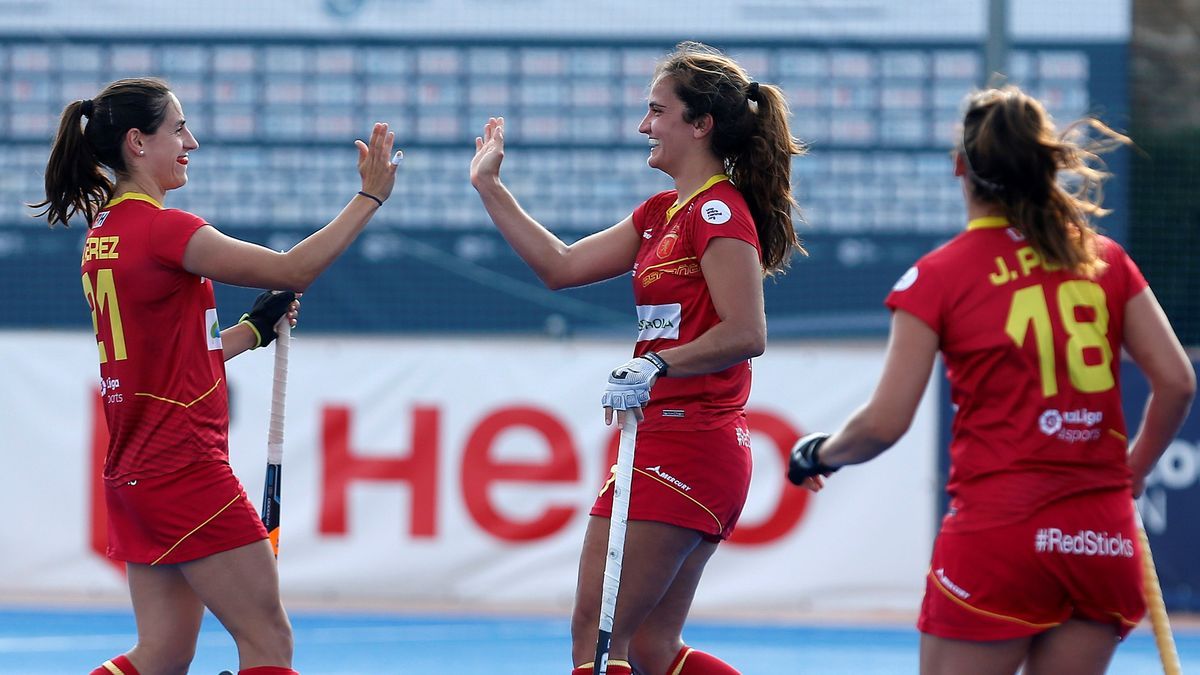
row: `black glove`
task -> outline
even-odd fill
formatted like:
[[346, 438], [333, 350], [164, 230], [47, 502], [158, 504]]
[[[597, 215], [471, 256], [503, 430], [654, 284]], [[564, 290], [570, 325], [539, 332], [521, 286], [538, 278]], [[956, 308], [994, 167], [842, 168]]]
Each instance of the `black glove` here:
[[238, 323], [247, 323], [256, 335], [257, 342], [253, 348], [268, 346], [276, 337], [275, 326], [282, 317], [288, 312], [295, 297], [295, 293], [291, 291], [265, 291], [257, 297], [250, 311], [242, 316]]
[[794, 445], [791, 451], [788, 472], [788, 478], [793, 484], [801, 485], [806, 479], [835, 472], [838, 468], [827, 466], [821, 463], [818, 456], [819, 449], [831, 434], [820, 432], [813, 432], [799, 439]]

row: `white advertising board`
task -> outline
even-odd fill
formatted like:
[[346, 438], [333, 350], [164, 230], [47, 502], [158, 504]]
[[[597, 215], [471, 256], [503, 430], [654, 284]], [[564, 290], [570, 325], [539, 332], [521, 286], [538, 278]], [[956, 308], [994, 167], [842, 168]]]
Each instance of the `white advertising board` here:
[[[606, 373], [626, 358], [631, 346], [622, 342], [308, 337], [300, 330], [292, 345], [286, 424], [280, 569], [285, 596], [334, 601], [446, 606], [475, 610], [521, 607], [555, 612], [569, 607], [586, 514], [607, 470], [616, 432], [603, 424], [599, 395]], [[792, 440], [805, 431], [834, 428], [870, 395], [882, 363], [882, 343], [859, 346], [773, 344], [754, 364], [754, 391], [748, 410], [756, 465], [751, 495], [735, 537], [718, 551], [699, 590], [697, 611], [743, 613], [854, 609], [917, 609], [934, 530], [936, 421], [931, 387], [907, 436], [877, 461], [834, 475], [825, 491], [815, 497], [785, 484], [784, 461]], [[0, 350], [13, 355], [0, 396], [0, 436], [11, 472], [0, 505], [11, 517], [0, 520], [0, 537], [9, 547], [0, 559], [0, 594], [122, 596], [122, 572], [102, 556], [104, 531], [98, 488], [103, 436], [94, 337], [84, 333], [0, 332]], [[232, 464], [255, 503], [261, 496], [272, 361], [269, 349], [230, 361]]]

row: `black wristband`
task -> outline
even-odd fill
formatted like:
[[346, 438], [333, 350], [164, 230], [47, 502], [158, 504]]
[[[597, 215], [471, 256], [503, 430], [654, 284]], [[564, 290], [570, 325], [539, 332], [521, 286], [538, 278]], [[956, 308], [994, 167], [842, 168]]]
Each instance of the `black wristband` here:
[[654, 351], [649, 351], [639, 356], [642, 358], [652, 363], [656, 368], [659, 377], [666, 377], [669, 367], [667, 363]]
[[378, 197], [363, 191], [358, 191], [357, 195], [365, 197], [374, 201], [381, 207], [383, 205], [383, 201]]

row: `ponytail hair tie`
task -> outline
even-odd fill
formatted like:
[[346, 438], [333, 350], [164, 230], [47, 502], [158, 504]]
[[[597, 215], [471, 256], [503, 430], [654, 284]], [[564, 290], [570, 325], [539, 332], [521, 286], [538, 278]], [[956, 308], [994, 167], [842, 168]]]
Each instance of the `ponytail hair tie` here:
[[756, 102], [759, 100], [760, 84], [753, 80], [749, 85], [746, 94], [747, 100]]
[[94, 109], [94, 103], [92, 99], [86, 99], [81, 101], [80, 109], [82, 115], [89, 118], [93, 115]]

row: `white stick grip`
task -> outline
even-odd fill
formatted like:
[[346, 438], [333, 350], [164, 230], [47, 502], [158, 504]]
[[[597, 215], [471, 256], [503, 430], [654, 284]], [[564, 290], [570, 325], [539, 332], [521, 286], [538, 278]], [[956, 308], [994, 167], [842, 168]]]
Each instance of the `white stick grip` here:
[[637, 421], [631, 411], [624, 415], [617, 455], [615, 479], [613, 485], [613, 502], [609, 530], [608, 546], [604, 572], [604, 579], [599, 629], [611, 633], [613, 626], [617, 596], [622, 570], [623, 556], [632, 478], [634, 454], [637, 430]]
[[268, 462], [272, 464], [280, 464], [282, 459], [285, 415], [285, 406], [290, 338], [290, 320], [286, 313], [275, 326], [276, 336], [274, 354], [274, 367], [267, 449]]

